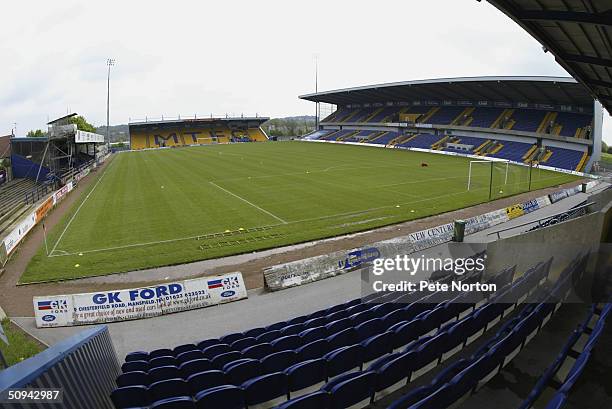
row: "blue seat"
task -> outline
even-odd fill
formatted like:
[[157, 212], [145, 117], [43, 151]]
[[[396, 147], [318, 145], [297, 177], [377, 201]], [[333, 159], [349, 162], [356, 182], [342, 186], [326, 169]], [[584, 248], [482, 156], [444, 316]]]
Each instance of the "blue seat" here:
[[308, 316], [306, 315], [302, 315], [304, 316], [298, 316], [291, 319], [287, 321], [287, 325], [301, 324], [308, 320]]
[[261, 343], [254, 338], [255, 337], [246, 337], [245, 335], [245, 337], [238, 340], [234, 342], [230, 345], [232, 349], [237, 350], [235, 351], [240, 351], [248, 347]]
[[135, 385], [141, 385], [148, 386], [150, 383], [150, 381], [147, 373], [142, 371], [133, 371], [131, 372], [127, 372], [120, 374], [117, 378], [116, 382], [119, 387]]
[[247, 337], [253, 337], [255, 338], [264, 333], [268, 331], [265, 328], [261, 327], [256, 327], [258, 328], [253, 328], [244, 332], [243, 334]]
[[373, 395], [375, 376], [374, 372], [360, 372], [362, 373], [352, 374], [353, 376], [340, 382], [335, 383], [331, 389], [327, 389], [327, 385], [323, 387], [323, 390], [328, 390], [331, 396], [331, 401], [330, 408], [335, 409], [343, 409], [355, 405], [363, 406], [369, 404]]
[[385, 315], [381, 318], [385, 331], [397, 323], [407, 320], [406, 315], [404, 308], [400, 308], [390, 312]]
[[129, 353], [128, 353], [125, 358], [125, 362], [138, 361], [148, 361], [149, 359], [149, 355], [147, 352], [141, 351], [137, 351]]
[[349, 316], [348, 318], [352, 321], [352, 326], [356, 326], [367, 321], [371, 320], [375, 318], [381, 318], [379, 317], [383, 315], [378, 315], [376, 311], [373, 311], [372, 309], [369, 309], [365, 310]]
[[327, 337], [326, 340], [328, 341], [330, 350], [333, 350], [343, 346], [352, 345], [358, 343], [358, 339], [356, 331], [352, 328], [348, 328]]
[[334, 312], [327, 315], [326, 316], [327, 322], [329, 323], [342, 319], [347, 318], [348, 315], [344, 309], [340, 309], [340, 310]]
[[287, 336], [282, 336], [271, 342], [271, 344], [273, 347], [274, 351], [295, 350], [302, 346], [304, 344], [304, 340], [298, 335], [289, 335]]
[[163, 349], [158, 349], [154, 350], [149, 353], [149, 361], [152, 359], [165, 356], [174, 356], [174, 352], [172, 350], [165, 348], [161, 348]]
[[275, 352], [265, 357], [261, 360], [265, 373], [281, 372], [292, 365], [295, 364], [298, 358], [298, 354], [293, 350], [285, 350], [283, 351]]
[[120, 409], [138, 407], [146, 407], [150, 405], [150, 399], [147, 387], [143, 386], [127, 386], [123, 387], [120, 387], [112, 391], [111, 398], [116, 409]]
[[151, 369], [156, 367], [167, 366], [177, 366], [180, 364], [174, 356], [160, 356], [162, 357], [158, 357], [151, 359], [150, 358], [149, 365]]
[[363, 347], [363, 355], [362, 359], [364, 363], [372, 361], [393, 351], [392, 345], [393, 333], [389, 332], [385, 332], [370, 337], [361, 342], [361, 344]]
[[326, 325], [327, 321], [325, 317], [317, 317], [308, 320], [304, 322], [303, 332], [308, 329], [324, 326]]
[[173, 348], [174, 356], [178, 357], [181, 354], [185, 352], [192, 351], [199, 351], [200, 349], [195, 344], [189, 343], [190, 344], [185, 344], [177, 346], [178, 347]]
[[203, 350], [207, 348], [208, 347], [222, 343], [217, 339], [206, 339], [208, 340], [204, 340], [198, 343], [197, 346], [200, 350]]
[[184, 379], [186, 379], [193, 374], [202, 372], [214, 369], [214, 365], [209, 360], [205, 359], [194, 359], [196, 360], [189, 361], [182, 364], [179, 367]]
[[259, 343], [271, 342], [271, 341], [280, 337], [280, 330], [271, 330], [257, 336], [256, 339]]
[[296, 350], [301, 360], [305, 360], [316, 359], [320, 358], [330, 351], [329, 342], [325, 339], [321, 339], [314, 341], [304, 345]]
[[285, 336], [297, 334], [301, 332], [304, 328], [304, 324], [302, 323], [295, 323], [297, 324], [288, 325], [280, 329], [281, 336]]
[[229, 344], [221, 343], [220, 344], [216, 344], [205, 348], [202, 352], [203, 352], [205, 358], [211, 360], [215, 357], [221, 354], [233, 351]]
[[347, 317], [351, 317], [350, 316], [364, 311], [370, 309], [373, 305], [370, 303], [359, 303], [346, 308], [345, 311], [347, 315]]
[[255, 359], [261, 359], [266, 356], [274, 352], [275, 352], [272, 344], [268, 343], [261, 343], [246, 348], [243, 350], [241, 352], [244, 357]]
[[177, 355], [177, 360], [179, 364], [187, 362], [192, 360], [199, 359], [204, 359], [204, 355], [201, 350], [197, 349], [199, 350], [192, 350], [181, 353]]
[[187, 378], [187, 382], [191, 391], [191, 395], [195, 395], [200, 392], [210, 388], [229, 384], [230, 382], [228, 378], [224, 372], [219, 370], [211, 370], [191, 375]]
[[243, 333], [231, 333], [223, 336], [219, 338], [219, 342], [227, 344], [230, 345], [235, 342], [246, 337]]
[[377, 374], [376, 380], [374, 388], [378, 399], [379, 398], [393, 392], [406, 384], [411, 373], [411, 368], [413, 353], [395, 353], [390, 358], [378, 360], [367, 369], [374, 370]]
[[305, 330], [299, 333], [299, 335], [302, 339], [303, 343], [306, 344], [317, 340], [322, 339], [328, 336], [327, 328], [323, 326], [313, 327]]
[[286, 401], [288, 398], [288, 379], [286, 374], [279, 372], [264, 375], [248, 380], [241, 385], [244, 392], [247, 406], [260, 405], [267, 407]]
[[235, 365], [229, 367], [225, 372], [228, 377], [233, 385], [240, 385], [249, 379], [253, 378], [262, 374], [263, 370], [262, 364], [257, 359], [251, 359], [244, 362], [240, 362]]
[[267, 326], [265, 327], [267, 331], [279, 330], [285, 327], [288, 324], [284, 321], [280, 322], [278, 322]]
[[174, 366], [162, 366], [164, 367], [159, 367], [151, 369], [148, 373], [150, 382], [155, 382], [168, 379], [181, 378], [182, 374], [178, 367]]
[[212, 365], [217, 369], [222, 369], [227, 363], [235, 361], [243, 358], [242, 354], [237, 351], [233, 351], [225, 353], [216, 356], [212, 361]]
[[292, 397], [301, 395], [311, 391], [319, 386], [327, 380], [327, 361], [321, 358], [297, 363], [284, 370], [288, 377], [288, 382], [290, 394]]
[[422, 324], [422, 320], [414, 320], [402, 324], [397, 326], [393, 331], [392, 345], [393, 349], [397, 349], [401, 348], [418, 339], [421, 334]]
[[180, 396], [182, 397], [177, 397], [165, 399], [157, 401], [152, 404], [151, 409], [195, 409], [196, 407], [194, 402], [190, 396]]
[[457, 397], [456, 397], [454, 392], [453, 385], [446, 384], [435, 390], [432, 389], [429, 394], [419, 401], [411, 406], [409, 407], [412, 409], [426, 409], [445, 408], [449, 406], [456, 401]]
[[196, 406], [197, 409], [242, 409], [246, 407], [244, 392], [241, 388], [230, 385], [224, 385], [205, 390], [199, 393], [195, 396]]
[[322, 309], [311, 313], [306, 316], [307, 320], [311, 320], [311, 319], [324, 317], [326, 314], [327, 309]]
[[343, 347], [327, 353], [324, 357], [327, 361], [327, 373], [330, 377], [335, 376], [356, 368], [360, 370], [363, 362], [362, 359], [364, 352], [363, 346], [357, 344], [349, 346]]
[[152, 383], [149, 388], [149, 392], [150, 396], [153, 401], [157, 401], [174, 397], [189, 396], [191, 392], [189, 385], [184, 379], [180, 379], [176, 378]]
[[149, 365], [148, 361], [140, 360], [137, 360], [133, 361], [129, 361], [124, 363], [121, 368], [124, 373], [137, 371], [148, 372], [149, 368], [150, 368]]
[[292, 399], [276, 407], [276, 409], [329, 409], [330, 399], [330, 395], [326, 392], [322, 391], [319, 391], [300, 396]]
[[328, 322], [325, 326], [329, 334], [338, 332], [351, 327], [353, 326], [353, 322], [348, 318], [342, 318], [337, 320]]
[[471, 360], [467, 359], [461, 359], [454, 362], [450, 365], [445, 368], [436, 375], [430, 384], [440, 386], [448, 382], [471, 364]]
[[359, 341], [362, 341], [385, 331], [383, 321], [379, 318], [374, 318], [363, 322], [355, 326], [355, 330], [357, 334]]

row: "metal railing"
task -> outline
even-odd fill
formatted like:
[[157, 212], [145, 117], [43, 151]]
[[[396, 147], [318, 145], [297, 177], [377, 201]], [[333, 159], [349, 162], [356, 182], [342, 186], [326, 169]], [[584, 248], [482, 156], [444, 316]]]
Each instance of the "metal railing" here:
[[25, 194], [24, 201], [26, 205], [34, 204], [42, 199], [47, 197], [50, 193], [56, 190], [57, 181], [47, 182], [41, 185], [37, 185], [30, 191]]
[[527, 230], [528, 232], [542, 227], [546, 227], [558, 223], [587, 214], [588, 206], [596, 204], [596, 202], [587, 202], [574, 207], [566, 211], [558, 213], [554, 215], [545, 217], [540, 219], [534, 220], [517, 225], [502, 229], [493, 232], [487, 233], [487, 236], [497, 234], [497, 239], [501, 239], [500, 233], [535, 224], [536, 222], [538, 224]]

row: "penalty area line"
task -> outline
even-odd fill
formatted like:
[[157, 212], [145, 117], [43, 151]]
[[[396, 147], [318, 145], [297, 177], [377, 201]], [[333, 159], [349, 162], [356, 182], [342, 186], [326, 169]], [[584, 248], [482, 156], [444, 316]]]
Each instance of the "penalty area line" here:
[[262, 208], [242, 197], [222, 187], [211, 181], [208, 183], [223, 191], [248, 204], [253, 207], [283, 223], [283, 224], [287, 224], [288, 222], [281, 218], [266, 210]]

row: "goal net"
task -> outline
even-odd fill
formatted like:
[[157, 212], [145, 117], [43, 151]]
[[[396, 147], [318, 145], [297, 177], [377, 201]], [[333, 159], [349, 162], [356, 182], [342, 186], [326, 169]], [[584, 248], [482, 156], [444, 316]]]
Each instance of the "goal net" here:
[[537, 179], [539, 170], [530, 166], [522, 166], [503, 160], [496, 161], [478, 160], [474, 160], [469, 163], [467, 186], [467, 190], [475, 193], [479, 193], [490, 199], [494, 199], [528, 191], [531, 187], [532, 179]]

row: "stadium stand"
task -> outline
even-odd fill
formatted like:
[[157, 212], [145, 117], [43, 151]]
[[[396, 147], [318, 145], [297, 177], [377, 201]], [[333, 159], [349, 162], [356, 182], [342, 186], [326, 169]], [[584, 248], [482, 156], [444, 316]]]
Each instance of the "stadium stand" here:
[[576, 151], [568, 149], [553, 147], [547, 147], [546, 149], [552, 152], [552, 154], [545, 162], [546, 165], [551, 166], [567, 169], [576, 169], [582, 158], [583, 152]]
[[[204, 402], [234, 401], [237, 407], [271, 407], [280, 403], [279, 408], [323, 407], [338, 408], [365, 406], [408, 384], [450, 358], [502, 321], [501, 329], [471, 357], [459, 360], [438, 376], [428, 389], [426, 401], [452, 402], [486, 382], [516, 355], [558, 308], [569, 293], [572, 280], [578, 279], [585, 266], [585, 258], [574, 261], [552, 286], [548, 274], [551, 261], [538, 264], [513, 281], [514, 269], [504, 270], [487, 281], [498, 284], [497, 292], [490, 295], [460, 294], [449, 292], [382, 294], [356, 299], [283, 322], [168, 349], [132, 352], [126, 356], [112, 399], [117, 408], [140, 407], [172, 407], [166, 399], [196, 403], [196, 407], [221, 407], [217, 405], [204, 406]], [[408, 407], [424, 397], [418, 389], [401, 398], [392, 407]], [[463, 276], [466, 282], [480, 279], [479, 273]], [[441, 275], [438, 280], [448, 280], [451, 276]]]

